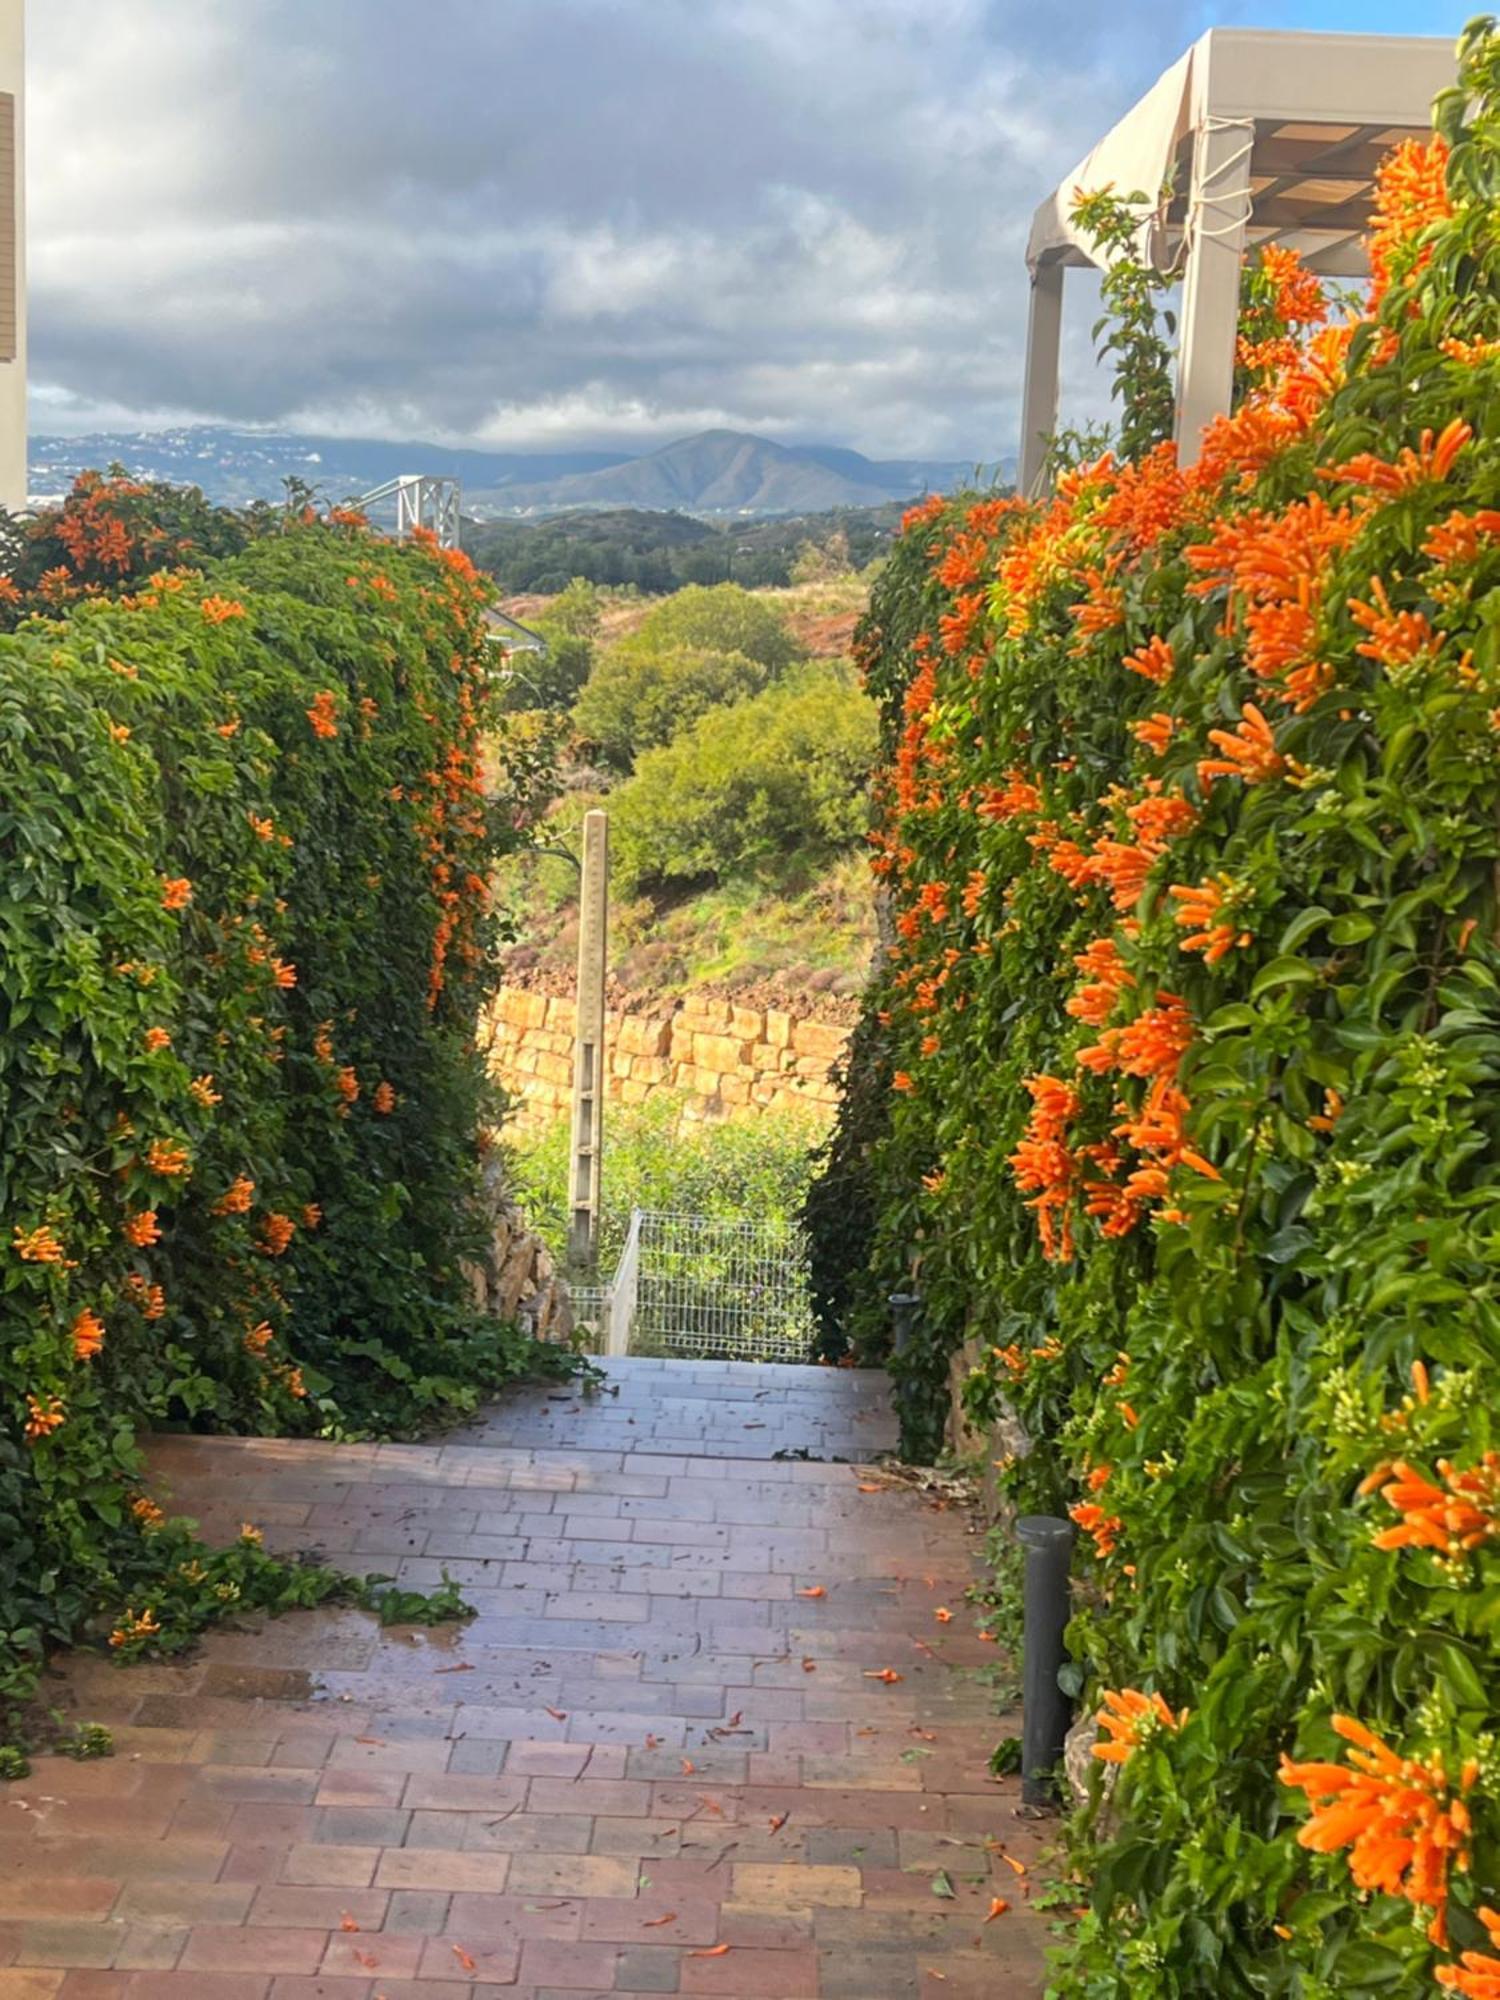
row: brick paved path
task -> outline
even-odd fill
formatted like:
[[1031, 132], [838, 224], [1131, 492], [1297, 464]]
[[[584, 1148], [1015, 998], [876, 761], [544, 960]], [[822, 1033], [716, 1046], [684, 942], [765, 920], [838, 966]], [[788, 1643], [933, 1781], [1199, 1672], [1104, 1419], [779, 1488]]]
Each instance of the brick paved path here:
[[[997, 1725], [989, 1691], [964, 1670], [995, 1663], [961, 1601], [972, 1558], [962, 1519], [866, 1468], [774, 1458], [775, 1450], [879, 1450], [890, 1441], [880, 1377], [825, 1371], [635, 1362], [614, 1365], [618, 1397], [527, 1393], [448, 1446], [335, 1446], [304, 1442], [163, 1440], [152, 1453], [161, 1484], [217, 1538], [259, 1521], [271, 1542], [432, 1586], [446, 1564], [480, 1614], [463, 1629], [379, 1631], [363, 1613], [311, 1613], [212, 1636], [191, 1663], [123, 1669], [76, 1655], [50, 1690], [60, 1706], [114, 1727], [117, 1756], [91, 1765], [39, 1759], [29, 1781], [0, 1789], [0, 2000], [564, 2000], [673, 1993], [709, 2000], [1035, 2000], [1045, 1928], [998, 1848], [1031, 1865], [1039, 1831], [1015, 1816], [1015, 1785], [984, 1776]], [[993, 1895], [1015, 1907], [986, 1925]]]

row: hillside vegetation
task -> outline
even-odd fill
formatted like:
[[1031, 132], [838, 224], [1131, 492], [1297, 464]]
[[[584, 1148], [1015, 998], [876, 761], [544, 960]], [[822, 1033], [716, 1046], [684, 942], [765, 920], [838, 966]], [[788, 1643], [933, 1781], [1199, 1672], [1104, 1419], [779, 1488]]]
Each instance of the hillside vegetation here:
[[[854, 990], [868, 962], [875, 928], [867, 879], [855, 857], [866, 821], [865, 782], [876, 751], [875, 714], [843, 655], [868, 583], [846, 570], [782, 590], [749, 592], [734, 584], [690, 585], [660, 600], [611, 596], [578, 579], [551, 599], [527, 600], [523, 609], [550, 641], [547, 659], [520, 661], [515, 703], [545, 699], [533, 721], [554, 743], [559, 768], [543, 845], [574, 851], [584, 811], [601, 803], [611, 812], [613, 843], [612, 967], [629, 990], [656, 995], [710, 982], [737, 987], [770, 981], [793, 991]], [[514, 975], [562, 981], [570, 976], [575, 948], [576, 875], [565, 860], [544, 856], [510, 864], [504, 887], [521, 943], [510, 956]]]

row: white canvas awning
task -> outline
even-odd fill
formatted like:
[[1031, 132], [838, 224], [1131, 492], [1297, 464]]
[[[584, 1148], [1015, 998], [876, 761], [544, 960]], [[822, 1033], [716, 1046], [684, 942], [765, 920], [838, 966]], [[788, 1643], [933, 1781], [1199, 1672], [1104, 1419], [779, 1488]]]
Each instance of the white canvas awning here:
[[1457, 75], [1452, 44], [1443, 40], [1215, 28], [1201, 37], [1088, 153], [1035, 212], [1026, 254], [1032, 282], [1021, 464], [1022, 491], [1033, 491], [1055, 421], [1063, 269], [1098, 264], [1093, 245], [1069, 218], [1076, 194], [1110, 188], [1123, 197], [1141, 195], [1141, 250], [1159, 269], [1181, 273], [1184, 282], [1177, 433], [1184, 458], [1191, 457], [1203, 424], [1229, 404], [1240, 265], [1246, 248], [1274, 241], [1296, 247], [1313, 270], [1328, 276], [1362, 276], [1375, 168], [1383, 154], [1406, 137], [1429, 135], [1432, 101]]

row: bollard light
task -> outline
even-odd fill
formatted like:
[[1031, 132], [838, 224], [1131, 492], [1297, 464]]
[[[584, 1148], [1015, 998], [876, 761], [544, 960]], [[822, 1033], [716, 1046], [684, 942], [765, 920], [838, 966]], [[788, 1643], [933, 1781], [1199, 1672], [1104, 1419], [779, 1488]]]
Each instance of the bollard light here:
[[1055, 1805], [1059, 1796], [1057, 1781], [1071, 1719], [1071, 1702], [1059, 1683], [1059, 1673], [1066, 1660], [1064, 1634], [1070, 1615], [1070, 1558], [1076, 1530], [1072, 1522], [1060, 1517], [1028, 1516], [1017, 1519], [1016, 1535], [1025, 1553], [1024, 1598], [1022, 1790], [1023, 1802], [1035, 1806]]

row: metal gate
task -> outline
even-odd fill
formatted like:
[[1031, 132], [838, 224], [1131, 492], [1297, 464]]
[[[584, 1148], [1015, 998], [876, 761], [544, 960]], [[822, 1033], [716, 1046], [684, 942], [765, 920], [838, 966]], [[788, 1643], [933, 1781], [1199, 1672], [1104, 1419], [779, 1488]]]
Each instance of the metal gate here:
[[805, 1239], [800, 1229], [784, 1222], [636, 1210], [612, 1281], [600, 1288], [572, 1287], [575, 1316], [581, 1325], [595, 1325], [604, 1354], [804, 1362], [811, 1358], [814, 1336]]

